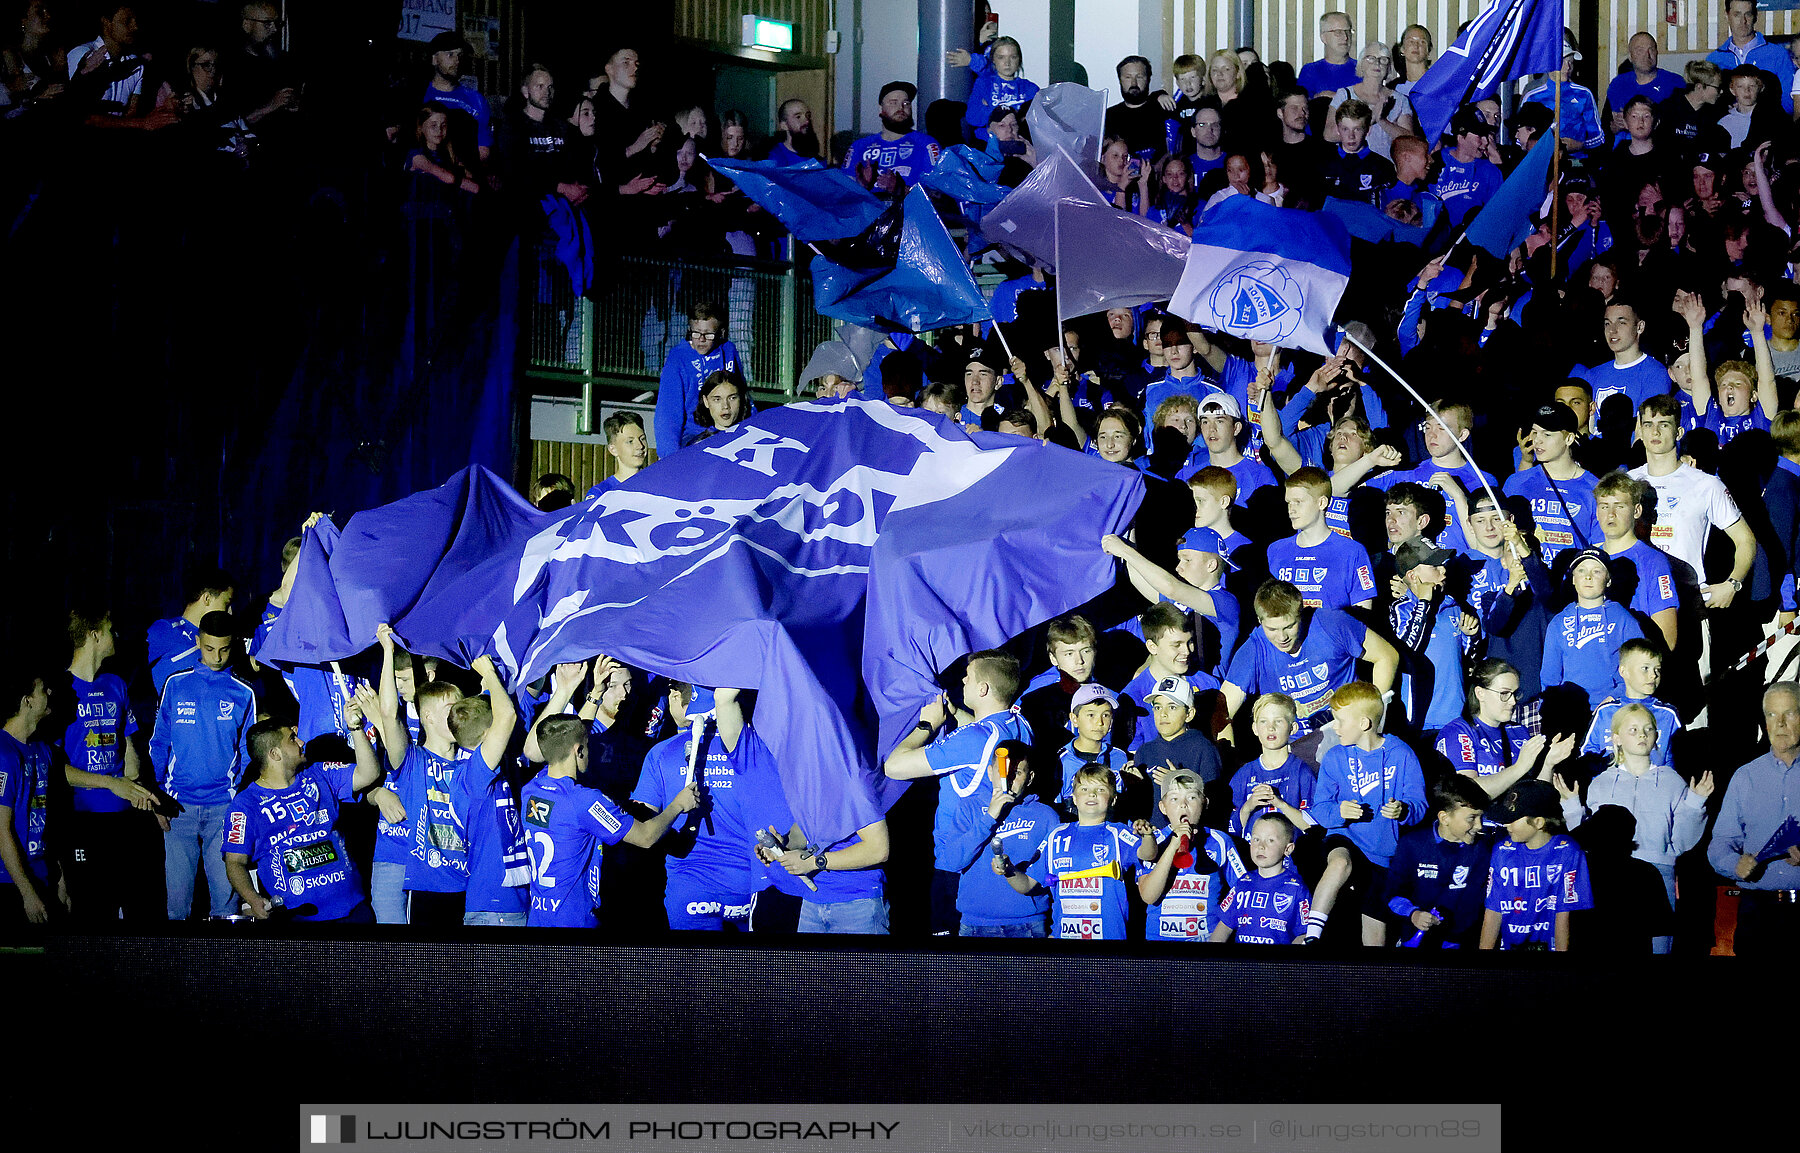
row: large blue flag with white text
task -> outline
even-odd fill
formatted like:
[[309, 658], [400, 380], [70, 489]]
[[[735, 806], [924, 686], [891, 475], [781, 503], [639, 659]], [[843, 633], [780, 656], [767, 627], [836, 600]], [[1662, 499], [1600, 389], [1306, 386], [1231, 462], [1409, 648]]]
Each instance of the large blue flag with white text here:
[[1493, 0], [1415, 84], [1409, 96], [1422, 137], [1429, 143], [1436, 143], [1458, 107], [1490, 97], [1504, 81], [1529, 74], [1556, 71], [1562, 64], [1563, 3], [1559, 0]]
[[1231, 196], [1209, 209], [1197, 224], [1181, 278], [1170, 301], [1170, 311], [1208, 329], [1287, 347], [1297, 347], [1327, 355], [1332, 352], [1324, 338], [1350, 277], [1350, 238], [1342, 223], [1329, 215], [1273, 206], [1249, 196]]
[[1098, 540], [1128, 524], [1143, 493], [1137, 472], [1079, 453], [1003, 434], [967, 434], [949, 419], [854, 399], [778, 407], [682, 451], [574, 509], [539, 514], [490, 472], [469, 469], [441, 488], [351, 517], [328, 562], [304, 568], [262, 656], [313, 663], [349, 656], [369, 646], [375, 625], [390, 620], [409, 650], [467, 661], [491, 652], [512, 687], [539, 680], [557, 664], [605, 653], [650, 672], [708, 686], [758, 689], [755, 726], [776, 757], [795, 816], [812, 840], [827, 844], [877, 819], [899, 790], [882, 782], [875, 762], [910, 730], [943, 668], [968, 651], [994, 646], [1110, 588], [1114, 571]]

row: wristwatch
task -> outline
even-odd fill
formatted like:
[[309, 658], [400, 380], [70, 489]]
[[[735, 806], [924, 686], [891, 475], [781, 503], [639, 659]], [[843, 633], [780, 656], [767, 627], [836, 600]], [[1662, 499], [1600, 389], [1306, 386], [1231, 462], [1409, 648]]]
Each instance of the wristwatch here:
[[934, 727], [930, 722], [922, 719], [916, 723], [915, 728], [920, 731], [931, 732]]
[[1727, 580], [1734, 589], [1734, 593], [1743, 591], [1743, 582], [1737, 578], [1732, 577]]
[[823, 853], [815, 854], [814, 861], [818, 872], [826, 871], [827, 867], [827, 856]]

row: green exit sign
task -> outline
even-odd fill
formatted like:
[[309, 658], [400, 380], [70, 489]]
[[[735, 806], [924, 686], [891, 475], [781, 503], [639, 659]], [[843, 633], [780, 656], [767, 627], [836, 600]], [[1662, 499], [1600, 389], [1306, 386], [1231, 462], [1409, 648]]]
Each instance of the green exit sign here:
[[773, 51], [793, 51], [793, 24], [746, 14], [742, 19], [743, 46]]

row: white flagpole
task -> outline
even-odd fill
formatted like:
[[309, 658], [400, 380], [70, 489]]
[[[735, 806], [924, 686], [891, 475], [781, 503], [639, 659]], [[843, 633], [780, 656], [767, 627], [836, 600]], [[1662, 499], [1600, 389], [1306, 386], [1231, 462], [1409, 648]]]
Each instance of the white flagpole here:
[[691, 718], [691, 737], [689, 745], [686, 774], [683, 786], [693, 786], [695, 779], [698, 753], [705, 726], [706, 716], [700, 715]]

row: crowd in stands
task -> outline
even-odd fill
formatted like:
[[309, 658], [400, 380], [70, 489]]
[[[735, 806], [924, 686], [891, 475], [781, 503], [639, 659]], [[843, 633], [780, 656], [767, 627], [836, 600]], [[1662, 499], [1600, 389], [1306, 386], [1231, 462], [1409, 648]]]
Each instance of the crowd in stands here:
[[[1736, 952], [1777, 952], [1800, 936], [1800, 791], [1785, 784], [1800, 752], [1800, 689], [1757, 641], [1795, 619], [1795, 544], [1800, 532], [1800, 293], [1792, 279], [1800, 187], [1791, 57], [1757, 33], [1754, 0], [1729, 0], [1725, 43], [1679, 77], [1658, 68], [1655, 36], [1632, 36], [1629, 65], [1601, 91], [1533, 77], [1506, 124], [1491, 99], [1457, 109], [1441, 139], [1423, 140], [1408, 96], [1440, 48], [1416, 25], [1394, 46], [1361, 40], [1343, 12], [1320, 19], [1320, 56], [1297, 69], [1241, 48], [1169, 61], [1170, 93], [1144, 57], [1123, 59], [1094, 182], [1113, 204], [1201, 238], [1208, 207], [1237, 194], [1308, 212], [1347, 198], [1426, 231], [1419, 243], [1356, 243], [1340, 351], [1322, 358], [1206, 331], [1154, 305], [1058, 322], [1053, 270], [1015, 265], [994, 296], [996, 324], [889, 338], [860, 376], [804, 381], [824, 403], [851, 396], [1088, 454], [1141, 473], [1147, 494], [1134, 532], [1092, 541], [1119, 565], [1115, 592], [998, 649], [968, 654], [881, 767], [889, 779], [938, 781], [928, 868], [911, 811], [814, 845], [797, 828], [745, 691], [663, 681], [596, 652], [513, 697], [485, 660], [469, 672], [411, 655], [384, 627], [377, 675], [257, 665], [254, 640], [283, 610], [299, 539], [257, 627], [227, 611], [244, 590], [222, 572], [196, 578], [181, 615], [150, 626], [148, 670], [102, 672], [114, 641], [103, 605], [71, 614], [67, 672], [16, 668], [0, 704], [0, 868], [10, 921], [200, 916], [581, 927], [882, 933], [903, 893], [934, 934], [1612, 952], [1708, 951], [1717, 890], [1737, 890]], [[997, 157], [1013, 185], [1037, 162], [1024, 112], [1038, 91], [1016, 41], [984, 34], [949, 58], [977, 76], [966, 105], [917, 128], [910, 83], [881, 89], [878, 132], [828, 148], [799, 100], [759, 127], [730, 110], [641, 108], [636, 51], [621, 48], [586, 78], [532, 69], [499, 113], [459, 78], [465, 44], [433, 41], [434, 78], [396, 140], [419, 196], [505, 197], [524, 215], [565, 207], [605, 219], [609, 239], [689, 257], [771, 254], [781, 230], [701, 158], [750, 156], [768, 126], [775, 164], [822, 158], [897, 198], [955, 146]], [[71, 100], [148, 131], [206, 123], [206, 143], [236, 157], [298, 92], [257, 50], [267, 5], [246, 5], [244, 46], [191, 53], [188, 80], [131, 68], [129, 8], [109, 13], [95, 42], [53, 57], [37, 0], [4, 67], [15, 107]], [[701, 305], [665, 364], [652, 429], [628, 412], [605, 422], [615, 472], [588, 494], [550, 474], [529, 495], [545, 510], [593, 499], [751, 415], [742, 366], [721, 304]], [[1523, 158], [1539, 147], [1563, 150], [1531, 235], [1504, 260], [1457, 239]], [[1364, 350], [1386, 349], [1429, 408]], [[1565, 72], [1584, 57], [1566, 35]]]

